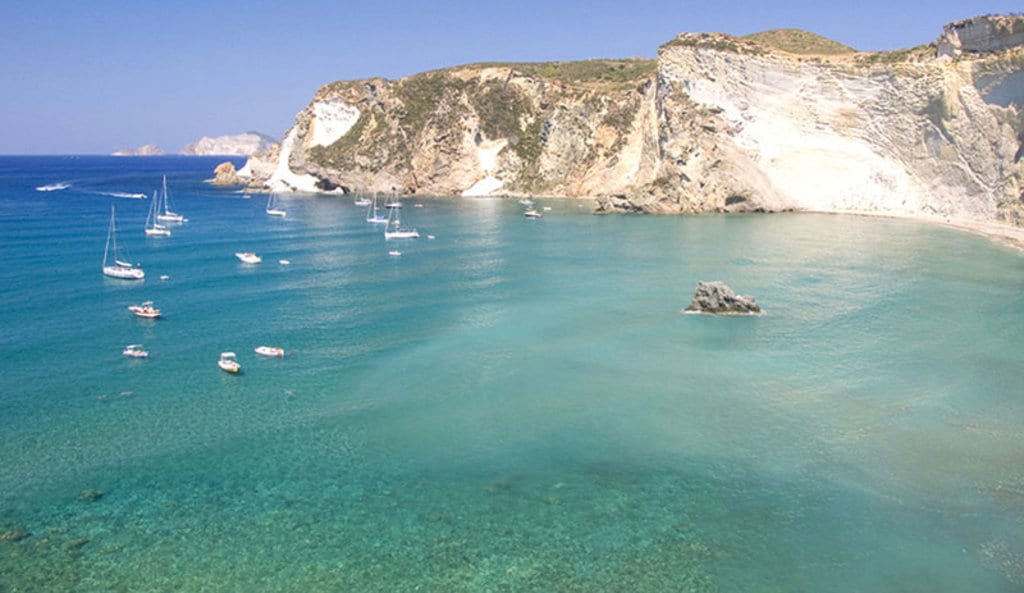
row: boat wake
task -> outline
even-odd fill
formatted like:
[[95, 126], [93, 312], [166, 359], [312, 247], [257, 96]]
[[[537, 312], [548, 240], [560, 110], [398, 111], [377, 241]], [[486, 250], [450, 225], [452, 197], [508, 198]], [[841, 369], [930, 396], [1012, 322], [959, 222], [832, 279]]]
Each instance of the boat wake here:
[[118, 198], [141, 199], [146, 199], [146, 195], [142, 193], [115, 192], [114, 192], [98, 192], [104, 195], [106, 195]]
[[36, 191], [45, 192], [54, 191], [58, 191], [66, 189], [70, 187], [70, 183], [56, 183], [35, 187]]

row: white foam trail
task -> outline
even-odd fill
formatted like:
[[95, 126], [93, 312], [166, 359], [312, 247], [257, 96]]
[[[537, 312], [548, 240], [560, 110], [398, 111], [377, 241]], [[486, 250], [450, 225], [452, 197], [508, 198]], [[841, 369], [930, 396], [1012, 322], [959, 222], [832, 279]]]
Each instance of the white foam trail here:
[[146, 199], [146, 195], [142, 193], [113, 192], [100, 192], [101, 194], [119, 198], [142, 199]]
[[35, 187], [36, 191], [46, 192], [51, 191], [57, 191], [67, 189], [71, 185], [68, 183], [56, 183]]

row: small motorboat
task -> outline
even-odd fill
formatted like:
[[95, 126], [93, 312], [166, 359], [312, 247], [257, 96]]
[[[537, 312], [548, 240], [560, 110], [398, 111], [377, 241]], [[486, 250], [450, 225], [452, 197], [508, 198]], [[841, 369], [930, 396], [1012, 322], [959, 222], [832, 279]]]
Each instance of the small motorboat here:
[[240, 372], [240, 364], [237, 362], [235, 353], [231, 352], [224, 352], [220, 354], [220, 358], [217, 365], [223, 370], [230, 373], [237, 374]]
[[271, 357], [284, 357], [284, 350], [278, 347], [264, 346], [259, 346], [254, 349], [255, 353], [262, 356]]
[[527, 206], [533, 206], [535, 202], [529, 199], [519, 199], [519, 204]]
[[291, 264], [290, 260], [286, 259], [280, 259], [279, 262], [280, 265], [289, 265]]
[[398, 250], [390, 250], [388, 255], [392, 256], [397, 257], [402, 255], [402, 252]]
[[238, 259], [244, 263], [249, 264], [258, 264], [262, 262], [262, 258], [256, 254], [252, 252], [242, 252], [240, 253], [235, 253], [235, 255]]
[[543, 216], [541, 212], [531, 208], [524, 212], [524, 216], [528, 218], [540, 218]]
[[147, 301], [137, 305], [128, 306], [128, 310], [138, 317], [150, 319], [155, 319], [161, 317], [161, 311], [155, 308], [152, 301]]
[[125, 356], [135, 358], [148, 358], [148, 352], [142, 349], [142, 344], [130, 344], [125, 347], [122, 353]]

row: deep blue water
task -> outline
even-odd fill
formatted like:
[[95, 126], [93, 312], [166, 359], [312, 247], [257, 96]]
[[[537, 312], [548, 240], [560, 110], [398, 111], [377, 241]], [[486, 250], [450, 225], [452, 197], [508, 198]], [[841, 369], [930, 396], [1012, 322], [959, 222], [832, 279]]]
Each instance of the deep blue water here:
[[[979, 237], [909, 221], [805, 214], [681, 217], [593, 216], [587, 203], [549, 199], [543, 220], [527, 220], [515, 199], [406, 198], [402, 219], [425, 235], [420, 241], [387, 242], [348, 196], [282, 196], [283, 220], [264, 214], [265, 196], [204, 184], [221, 158], [1, 157], [0, 162], [0, 577], [0, 591], [929, 591], [1021, 591], [1024, 583], [1024, 256]], [[698, 281], [718, 279], [756, 298], [768, 313], [760, 318], [716, 318], [680, 314]], [[110, 194], [153, 194], [165, 173], [175, 208], [190, 219], [168, 238], [145, 238], [142, 229], [149, 201]], [[147, 270], [143, 283], [106, 279], [100, 270], [111, 204], [116, 205], [119, 243]], [[148, 322], [131, 317], [126, 306], [153, 300], [165, 318]], [[227, 349], [237, 353], [244, 371], [237, 377], [218, 370], [215, 360]], [[262, 343], [286, 348], [284, 359], [260, 359], [251, 350]], [[129, 360], [119, 353], [129, 343], [144, 343], [150, 360]], [[255, 250], [264, 263], [246, 267], [234, 254]], [[64, 190], [36, 191], [61, 182]]]

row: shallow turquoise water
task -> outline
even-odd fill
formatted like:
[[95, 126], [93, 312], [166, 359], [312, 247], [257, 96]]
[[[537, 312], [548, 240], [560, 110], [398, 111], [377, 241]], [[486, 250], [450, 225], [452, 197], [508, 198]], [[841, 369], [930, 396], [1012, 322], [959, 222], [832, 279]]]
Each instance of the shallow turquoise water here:
[[[347, 198], [284, 196], [285, 221], [265, 216], [263, 199], [203, 185], [216, 159], [1, 158], [0, 168], [0, 360], [0, 532], [32, 534], [0, 542], [0, 591], [1019, 591], [1024, 585], [1024, 293], [1024, 258], [985, 239], [912, 222], [839, 216], [791, 215], [672, 218], [588, 215], [576, 203], [553, 200], [543, 220], [525, 220], [515, 200], [442, 198], [407, 199], [403, 219], [436, 239], [400, 243], [401, 258]], [[756, 296], [768, 314], [755, 319], [680, 315], [698, 281], [714, 279]], [[147, 201], [114, 198], [101, 192], [151, 193], [166, 172], [176, 208], [191, 219], [167, 240], [142, 237]], [[104, 280], [99, 271], [111, 199], [117, 207], [121, 240], [148, 271], [144, 284]], [[167, 318], [151, 323], [133, 319], [124, 307], [153, 299]], [[214, 364], [220, 351], [237, 351], [244, 374], [229, 377]], [[136, 362], [119, 356], [123, 345], [142, 341], [153, 358]], [[287, 349], [285, 359], [259, 359], [251, 349], [267, 342]], [[259, 252], [265, 263], [247, 268], [232, 256], [243, 249]], [[35, 186], [68, 181], [66, 191], [36, 192]], [[104, 493], [97, 501], [78, 499], [89, 488]]]

